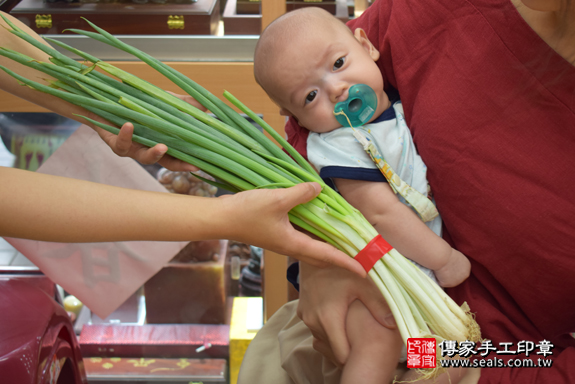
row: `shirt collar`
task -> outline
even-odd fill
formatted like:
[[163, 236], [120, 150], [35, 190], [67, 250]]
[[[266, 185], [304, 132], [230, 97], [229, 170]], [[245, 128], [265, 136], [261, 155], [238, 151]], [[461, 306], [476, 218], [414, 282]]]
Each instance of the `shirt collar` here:
[[369, 124], [371, 124], [395, 119], [396, 117], [395, 109], [393, 107], [393, 103], [389, 108], [382, 112], [383, 113]]

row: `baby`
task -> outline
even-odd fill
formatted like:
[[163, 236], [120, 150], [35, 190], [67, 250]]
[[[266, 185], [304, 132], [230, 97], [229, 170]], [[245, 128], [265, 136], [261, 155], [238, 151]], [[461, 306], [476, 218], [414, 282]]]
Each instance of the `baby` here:
[[[274, 21], [262, 34], [256, 47], [254, 66], [256, 80], [279, 107], [282, 115], [294, 117], [300, 125], [310, 131], [307, 146], [308, 159], [324, 179], [330, 179], [342, 196], [360, 211], [389, 243], [405, 256], [426, 268], [443, 287], [456, 286], [468, 277], [471, 265], [463, 254], [451, 248], [441, 237], [441, 218], [424, 223], [404, 200], [396, 195], [382, 174], [354, 137], [352, 128], [342, 127], [334, 115], [334, 105], [347, 99], [350, 87], [357, 84], [367, 84], [375, 93], [378, 103], [372, 118], [359, 129], [377, 145], [383, 157], [402, 180], [427, 197], [426, 166], [416, 151], [410, 132], [405, 122], [400, 101], [392, 103], [385, 92], [382, 75], [376, 63], [380, 54], [360, 28], [352, 33], [344, 24], [323, 9], [307, 7], [288, 13]], [[383, 383], [392, 381], [403, 344], [398, 331], [388, 329], [379, 324], [361, 302], [357, 301], [350, 306], [346, 322], [346, 329], [351, 349], [342, 373], [341, 383]]]

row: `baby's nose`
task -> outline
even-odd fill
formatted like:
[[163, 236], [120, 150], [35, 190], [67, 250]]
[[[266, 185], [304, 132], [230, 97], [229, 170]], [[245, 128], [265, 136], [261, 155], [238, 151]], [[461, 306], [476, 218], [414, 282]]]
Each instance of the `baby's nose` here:
[[347, 99], [349, 86], [345, 83], [344, 82], [341, 82], [337, 83], [333, 83], [330, 92], [330, 97], [332, 102], [335, 103], [343, 101]]

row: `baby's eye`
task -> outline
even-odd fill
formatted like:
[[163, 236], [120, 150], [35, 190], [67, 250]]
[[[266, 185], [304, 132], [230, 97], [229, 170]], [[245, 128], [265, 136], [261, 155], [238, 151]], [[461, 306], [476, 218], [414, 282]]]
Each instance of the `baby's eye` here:
[[305, 104], [307, 104], [313, 101], [315, 98], [317, 94], [317, 91], [315, 90], [313, 91], [312, 91], [307, 95], [305, 100]]
[[341, 57], [337, 59], [333, 66], [334, 71], [335, 70], [340, 68], [344, 65], [345, 61], [345, 57]]

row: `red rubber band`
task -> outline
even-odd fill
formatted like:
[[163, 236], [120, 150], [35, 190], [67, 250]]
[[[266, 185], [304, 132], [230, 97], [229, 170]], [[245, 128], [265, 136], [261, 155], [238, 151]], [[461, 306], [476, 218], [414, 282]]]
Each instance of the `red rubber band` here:
[[393, 248], [381, 235], [378, 235], [372, 239], [354, 258], [362, 265], [364, 269], [368, 272], [372, 269], [375, 263], [379, 260]]

